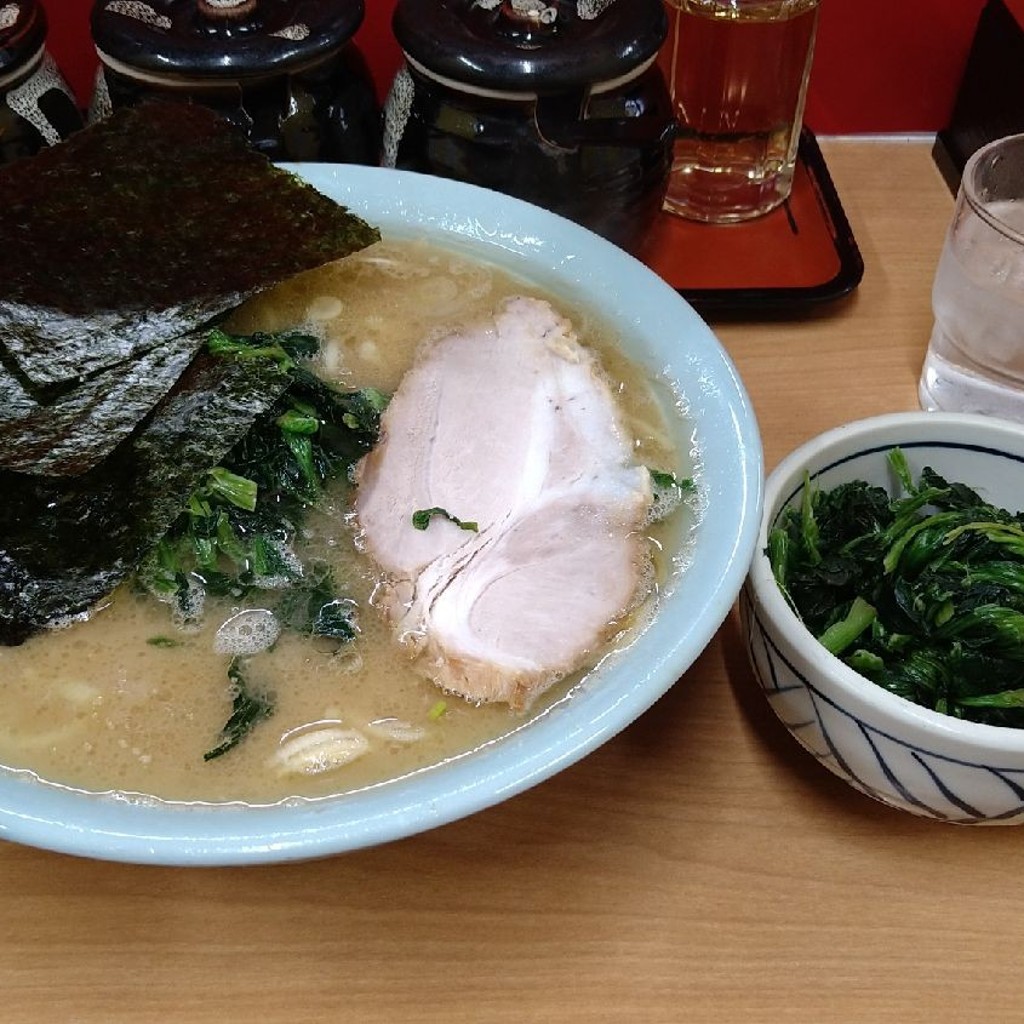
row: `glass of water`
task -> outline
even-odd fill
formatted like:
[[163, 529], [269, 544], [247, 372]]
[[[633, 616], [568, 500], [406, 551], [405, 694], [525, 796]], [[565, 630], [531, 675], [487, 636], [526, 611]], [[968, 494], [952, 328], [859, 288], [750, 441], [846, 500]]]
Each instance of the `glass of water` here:
[[935, 321], [920, 380], [919, 391], [921, 406], [928, 410], [979, 412], [1024, 422], [1024, 133], [993, 141], [975, 152], [966, 165], [934, 280], [932, 300]]

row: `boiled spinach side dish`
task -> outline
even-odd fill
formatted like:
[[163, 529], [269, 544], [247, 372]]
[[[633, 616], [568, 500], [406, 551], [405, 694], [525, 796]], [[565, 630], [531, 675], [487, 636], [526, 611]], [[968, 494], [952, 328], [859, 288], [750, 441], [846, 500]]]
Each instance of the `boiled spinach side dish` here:
[[991, 505], [967, 485], [948, 481], [928, 467], [914, 481], [903, 452], [894, 448], [887, 457], [900, 489], [894, 498], [883, 488], [855, 480], [824, 491], [805, 478], [800, 505], [786, 509], [769, 535], [767, 553], [777, 582], [792, 608], [823, 646], [872, 682], [915, 703], [961, 719], [1002, 726], [1024, 727], [1024, 515]]

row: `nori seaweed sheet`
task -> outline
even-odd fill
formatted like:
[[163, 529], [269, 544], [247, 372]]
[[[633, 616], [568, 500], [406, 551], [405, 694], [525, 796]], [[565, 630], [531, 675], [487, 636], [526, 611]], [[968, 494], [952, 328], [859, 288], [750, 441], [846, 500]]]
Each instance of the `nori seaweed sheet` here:
[[0, 342], [25, 378], [42, 387], [80, 377], [124, 361], [166, 339], [194, 330], [250, 295], [299, 272], [342, 257], [377, 240], [378, 231], [252, 149], [240, 132], [207, 108], [183, 103], [152, 102], [121, 110], [31, 158], [0, 167]]
[[137, 432], [97, 466], [81, 476], [65, 478], [30, 476], [0, 469], [0, 569], [0, 644], [17, 645], [45, 626], [85, 612], [131, 574], [178, 515], [192, 490], [287, 387], [291, 378], [271, 361], [220, 359], [202, 351]]
[[[6, 424], [31, 415], [39, 406], [37, 399], [22, 385], [16, 374], [12, 373], [0, 361], [0, 431]], [[0, 439], [0, 452], [5, 443]]]
[[82, 474], [97, 465], [123, 441], [178, 380], [208, 335], [204, 331], [171, 339], [127, 362], [111, 368], [66, 391], [51, 395], [24, 389], [14, 375], [0, 367], [0, 467], [30, 474], [60, 476]]

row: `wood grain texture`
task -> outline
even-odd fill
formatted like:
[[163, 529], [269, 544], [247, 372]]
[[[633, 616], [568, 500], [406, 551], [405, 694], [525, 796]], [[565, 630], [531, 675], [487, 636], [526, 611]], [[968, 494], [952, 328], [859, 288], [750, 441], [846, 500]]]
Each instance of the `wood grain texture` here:
[[[1024, 862], [1019, 830], [954, 827], [921, 820], [873, 803], [821, 769], [783, 732], [757, 691], [732, 617], [689, 673], [639, 721], [585, 760], [527, 793], [461, 822], [391, 845], [322, 861], [267, 868], [180, 870], [96, 863], [0, 843], [0, 1017], [6, 1024], [131, 1022], [510, 1022], [895, 1022], [1015, 1019], [1019, 1012], [1017, 971], [1024, 938], [1024, 900], [1015, 872]], [[916, 408], [916, 378], [930, 328], [929, 287], [952, 203], [924, 145], [835, 141], [823, 147], [867, 264], [864, 282], [852, 298], [806, 319], [716, 326], [754, 397], [770, 467], [789, 449], [822, 429], [868, 414]]]

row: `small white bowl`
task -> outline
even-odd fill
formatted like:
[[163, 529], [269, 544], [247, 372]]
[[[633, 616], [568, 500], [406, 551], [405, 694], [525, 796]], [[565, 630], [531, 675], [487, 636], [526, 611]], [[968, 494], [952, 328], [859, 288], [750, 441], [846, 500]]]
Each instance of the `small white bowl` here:
[[856, 479], [889, 488], [894, 484], [885, 456], [895, 446], [904, 451], [915, 479], [927, 465], [951, 482], [965, 482], [993, 504], [1015, 511], [1024, 505], [1024, 427], [984, 416], [915, 412], [882, 416], [851, 423], [814, 438], [784, 459], [766, 480], [764, 510], [756, 552], [739, 602], [744, 635], [753, 669], [772, 708], [794, 737], [824, 765], [859, 790], [883, 802], [921, 816], [958, 823], [1019, 823], [1024, 821], [1024, 730], [967, 722], [921, 707], [870, 682], [823, 648], [788, 605], [776, 583], [765, 551], [768, 534], [786, 507], [800, 503], [805, 471], [822, 491]]

